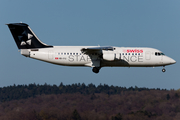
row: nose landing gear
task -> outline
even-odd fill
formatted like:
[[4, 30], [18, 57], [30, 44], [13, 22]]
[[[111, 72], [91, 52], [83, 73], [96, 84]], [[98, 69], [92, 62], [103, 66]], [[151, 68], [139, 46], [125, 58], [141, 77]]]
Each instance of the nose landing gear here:
[[165, 72], [166, 71], [165, 67], [163, 67], [162, 72]]

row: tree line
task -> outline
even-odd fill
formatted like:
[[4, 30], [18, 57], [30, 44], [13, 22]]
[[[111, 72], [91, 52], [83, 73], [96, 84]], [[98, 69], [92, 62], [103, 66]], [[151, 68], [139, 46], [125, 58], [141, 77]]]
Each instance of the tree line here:
[[48, 85], [46, 82], [44, 85], [35, 84], [23, 85], [15, 85], [0, 88], [0, 120], [51, 120], [153, 120], [151, 119], [158, 120], [172, 120], [180, 120], [180, 91], [178, 90], [155, 89], [133, 87], [129, 87], [129, 88], [103, 84], [97, 86], [91, 83], [92, 84], [85, 85], [84, 83], [80, 84], [80, 83], [69, 85], [64, 85], [62, 82], [58, 85]]
[[152, 90], [167, 90], [158, 88], [157, 89], [141, 88], [136, 87], [138, 86], [126, 88], [126, 87], [113, 86], [113, 85], [110, 86], [106, 84], [103, 85], [101, 84], [97, 86], [91, 83], [92, 84], [85, 85], [83, 82], [81, 85], [81, 83], [69, 85], [65, 85], [61, 82], [59, 86], [55, 85], [49, 85], [46, 83], [43, 85], [36, 84], [22, 85], [16, 85], [14, 84], [13, 86], [1, 87], [0, 90], [0, 101], [2, 102], [14, 100], [25, 99], [31, 97], [36, 97], [34, 96], [39, 95], [46, 94], [44, 95], [53, 94], [72, 93], [78, 93], [82, 94], [87, 95], [95, 93], [104, 93], [110, 95], [119, 94], [123, 94], [123, 92], [128, 91], [140, 91], [147, 90], [145, 91]]

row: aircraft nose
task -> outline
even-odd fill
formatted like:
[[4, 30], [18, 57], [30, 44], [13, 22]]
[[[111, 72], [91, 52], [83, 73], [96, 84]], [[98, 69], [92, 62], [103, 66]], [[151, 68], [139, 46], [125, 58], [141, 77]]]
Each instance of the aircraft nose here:
[[175, 64], [177, 62], [175, 60], [167, 56], [165, 56], [163, 60], [163, 63], [167, 65]]
[[175, 60], [171, 58], [170, 62], [171, 60], [171, 64], [175, 64], [177, 62]]

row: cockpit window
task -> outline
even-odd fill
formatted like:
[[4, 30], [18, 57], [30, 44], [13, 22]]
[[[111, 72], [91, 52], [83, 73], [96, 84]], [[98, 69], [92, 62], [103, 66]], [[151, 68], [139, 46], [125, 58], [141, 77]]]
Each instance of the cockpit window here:
[[161, 55], [166, 55], [163, 53], [161, 53]]
[[160, 52], [155, 52], [156, 57], [157, 56], [161, 56], [166, 55], [164, 53]]

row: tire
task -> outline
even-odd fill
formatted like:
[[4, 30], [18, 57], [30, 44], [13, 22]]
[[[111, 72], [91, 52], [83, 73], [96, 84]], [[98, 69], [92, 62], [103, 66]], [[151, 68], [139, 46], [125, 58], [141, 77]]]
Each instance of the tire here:
[[165, 72], [167, 70], [163, 68], [162, 71], [163, 72]]
[[99, 73], [99, 68], [95, 67], [91, 70], [95, 73]]

